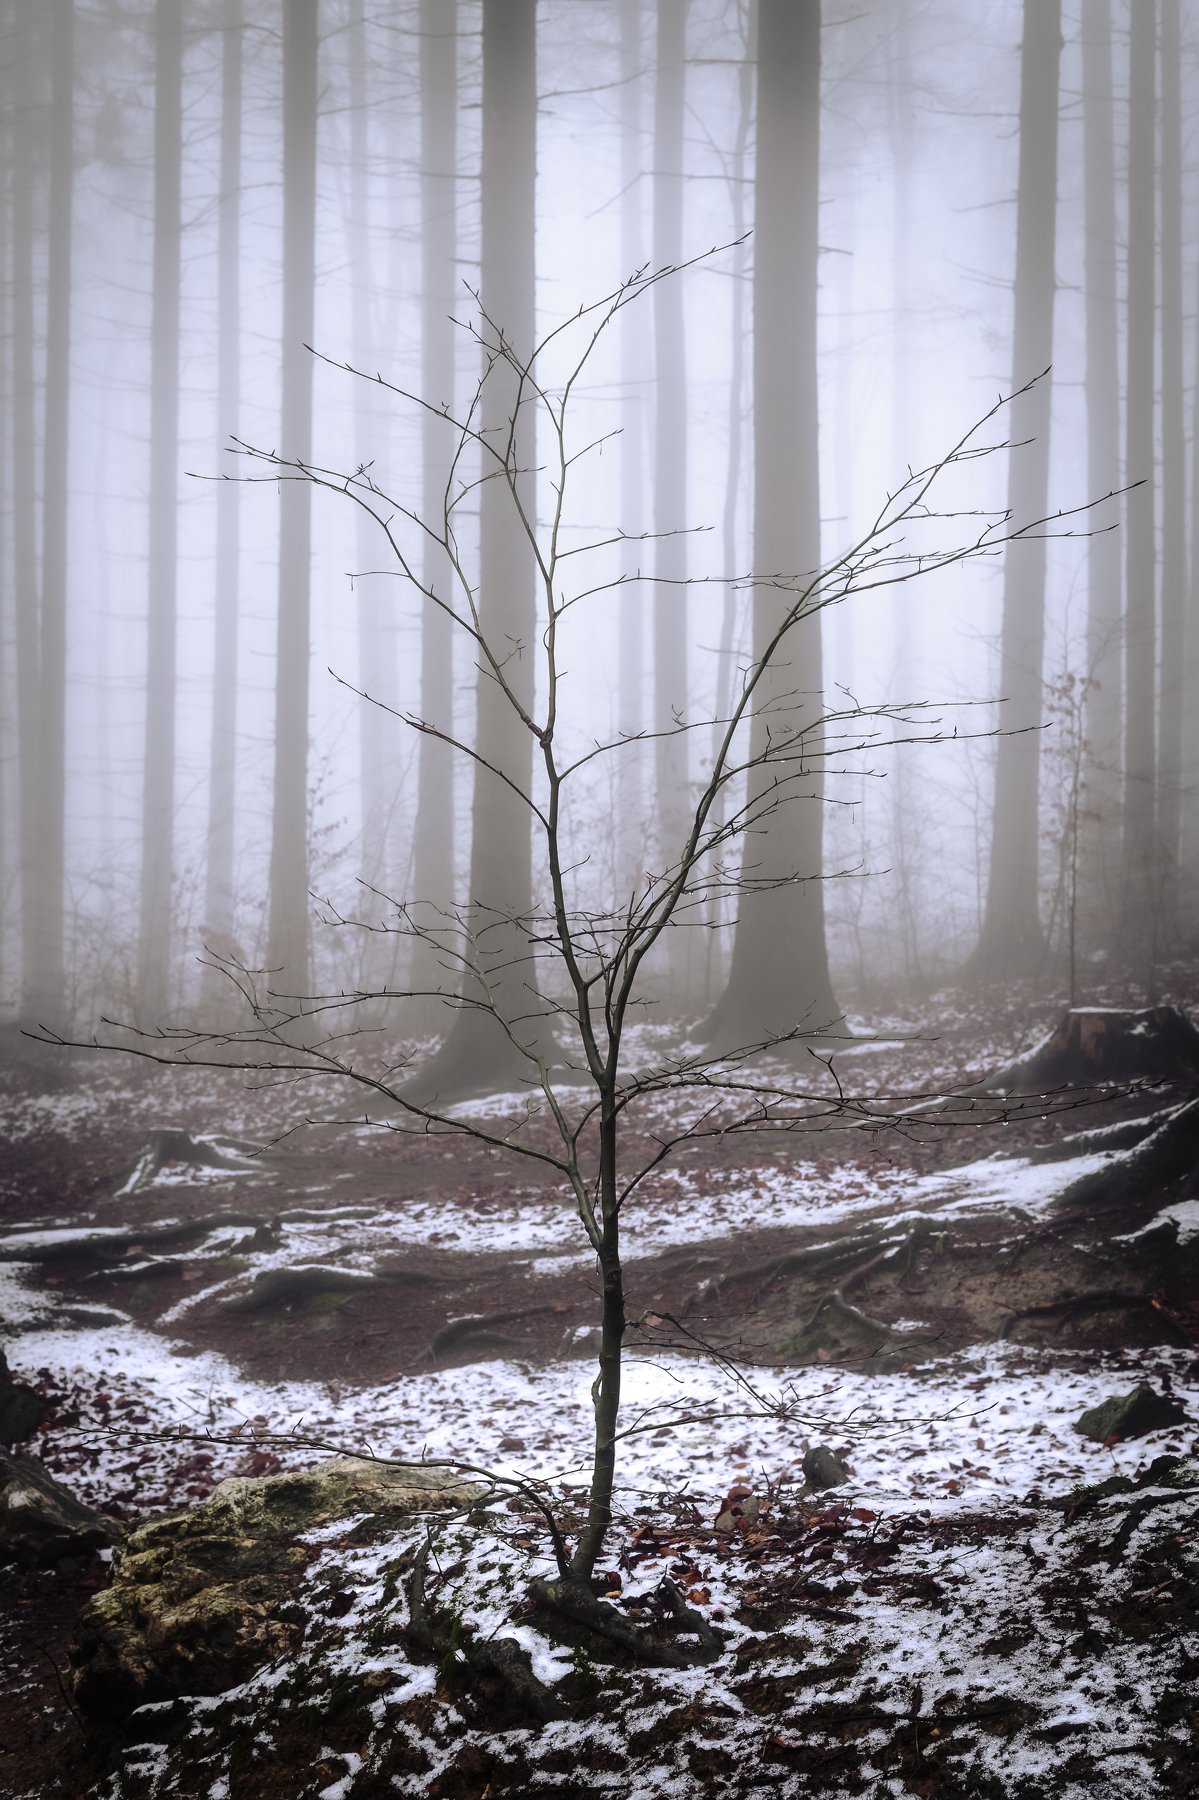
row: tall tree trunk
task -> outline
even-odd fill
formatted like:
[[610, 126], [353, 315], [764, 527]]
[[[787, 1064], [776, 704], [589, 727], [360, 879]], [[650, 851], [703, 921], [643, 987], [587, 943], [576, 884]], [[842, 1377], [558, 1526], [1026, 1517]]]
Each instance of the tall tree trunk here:
[[[620, 0], [621, 145], [620, 162], [621, 201], [620, 224], [621, 279], [628, 280], [644, 261], [640, 72], [643, 52], [640, 0]], [[645, 443], [645, 323], [639, 306], [625, 311], [620, 328], [622, 423], [620, 443], [621, 529], [635, 536], [643, 527]], [[644, 589], [630, 580], [620, 593], [616, 726], [619, 737], [633, 740], [644, 725]], [[623, 890], [637, 885], [645, 866], [642, 746], [635, 745], [619, 754], [615, 864], [616, 878]]]
[[[761, 582], [754, 594], [754, 659], [760, 661], [794, 599], [769, 585], [774, 578], [792, 579], [820, 565], [820, 523], [817, 340], [821, 15], [819, 0], [760, 0], [758, 27], [758, 117], [753, 290], [754, 386], [754, 569]], [[823, 774], [817, 741], [811, 760], [801, 749], [798, 735], [820, 718], [823, 704], [820, 619], [800, 618], [780, 644], [770, 671], [757, 690], [750, 742], [749, 805], [765, 809], [760, 825], [744, 838], [737, 928], [728, 986], [707, 1027], [715, 1041], [730, 1048], [798, 1030], [816, 1035], [834, 1025], [838, 1015], [827, 960], [823, 882]]]
[[1186, 588], [1186, 448], [1183, 411], [1184, 385], [1182, 273], [1183, 194], [1182, 189], [1181, 46], [1180, 0], [1162, 0], [1161, 60], [1162, 78], [1161, 146], [1161, 481], [1162, 485], [1161, 668], [1158, 788], [1159, 899], [1163, 940], [1169, 944], [1175, 936], [1180, 851]]
[[176, 657], [177, 494], [180, 305], [182, 0], [155, 0], [154, 249], [152, 313], [147, 657], [143, 792], [143, 831], [139, 934], [138, 1001], [141, 1018], [148, 1027], [162, 1022], [168, 1005], [172, 939]]
[[1125, 712], [1123, 820], [1123, 940], [1140, 974], [1151, 982], [1156, 943], [1155, 817], [1155, 706], [1154, 353], [1155, 332], [1154, 255], [1154, 183], [1156, 0], [1139, 0], [1131, 15], [1129, 140], [1128, 323], [1125, 481], [1143, 484], [1127, 496], [1125, 516]]
[[[368, 516], [359, 509], [356, 514], [358, 664], [358, 687], [372, 698], [360, 702], [358, 713], [359, 743], [359, 791], [362, 829], [359, 874], [368, 888], [384, 889], [387, 879], [387, 832], [394, 801], [389, 751], [393, 722], [382, 709], [395, 703], [393, 669], [394, 637], [385, 629], [383, 588], [380, 579], [362, 572], [370, 569], [377, 551], [377, 532]], [[374, 288], [369, 225], [371, 155], [366, 26], [363, 0], [351, 0], [347, 46], [350, 117], [350, 201], [347, 222], [350, 255], [352, 359], [356, 368], [365, 372], [376, 365], [371, 319]], [[353, 381], [355, 461], [368, 464], [372, 458], [376, 423], [371, 389], [365, 380]], [[361, 985], [370, 988], [386, 980], [391, 961], [388, 939], [369, 932], [359, 974]], [[378, 901], [368, 891], [362, 903], [369, 917], [378, 910]]]
[[[1087, 493], [1095, 499], [1118, 488], [1121, 480], [1118, 330], [1118, 266], [1113, 123], [1111, 0], [1083, 0], [1082, 20], [1084, 165], [1085, 171], [1085, 290], [1087, 450]], [[1110, 928], [1116, 915], [1112, 890], [1118, 875], [1118, 812], [1122, 684], [1120, 641], [1122, 602], [1122, 544], [1118, 532], [1098, 531], [1088, 539], [1087, 670], [1091, 683], [1087, 693], [1085, 726], [1088, 745], [1088, 783], [1093, 817], [1094, 877], [1089, 884]]]
[[[750, 0], [745, 13], [745, 46], [738, 73], [738, 115], [730, 165], [732, 232], [736, 245], [733, 255], [733, 291], [731, 303], [727, 443], [721, 529], [724, 578], [711, 752], [714, 761], [733, 702], [734, 673], [741, 595], [734, 579], [740, 566], [738, 532], [742, 477], [745, 398], [745, 298], [750, 268], [750, 250], [746, 230], [745, 188], [747, 155], [754, 113], [754, 74], [757, 56], [757, 0]], [[708, 899], [703, 1001], [710, 1006], [720, 969], [716, 957], [722, 949], [726, 911], [719, 882]], [[720, 824], [727, 816], [726, 794], [723, 790], [713, 814], [713, 824]]]
[[39, 798], [39, 770], [40, 606], [37, 559], [36, 400], [34, 308], [34, 260], [35, 132], [28, 117], [34, 105], [35, 21], [32, 8], [18, 4], [13, 59], [9, 67], [10, 101], [14, 120], [12, 229], [13, 251], [12, 316], [13, 397], [12, 402], [13, 539], [16, 686], [19, 781], [22, 959], [21, 1017], [26, 1024], [37, 1024], [38, 897], [35, 886], [36, 840]]
[[[914, 114], [910, 96], [911, 74], [910, 0], [897, 0], [893, 16], [888, 118], [891, 153], [892, 208], [890, 245], [892, 324], [891, 347], [891, 415], [892, 482], [899, 484], [907, 467], [919, 464], [916, 447], [917, 388], [913, 378], [912, 319], [914, 315], [911, 273], [913, 172], [915, 145]], [[891, 804], [891, 854], [896, 920], [905, 976], [911, 986], [922, 980], [918, 888], [922, 863], [918, 808], [914, 803], [910, 757], [903, 746], [891, 752], [887, 783]], [[891, 610], [894, 648], [890, 678], [892, 697], [902, 704], [917, 698], [916, 676], [920, 666], [920, 589], [915, 587], [900, 591]]]
[[[1043, 536], [1034, 533], [1028, 540], [1009, 544], [1005, 553], [999, 723], [991, 855], [986, 907], [975, 967], [985, 976], [999, 978], [1037, 969], [1045, 949], [1038, 908], [1038, 802], [1046, 556]], [[1055, 271], [1054, 264], [1057, 191], [1058, 79], [1061, 39], [1060, 0], [1025, 0], [1022, 60], [1012, 391], [1040, 375], [1035, 387], [1012, 400], [1007, 504], [1015, 527], [1040, 519], [1047, 512], [1051, 385], [1047, 371], [1052, 359]]]
[[[311, 489], [303, 479], [281, 483], [277, 621], [274, 791], [267, 957], [276, 993], [303, 996], [309, 989], [308, 733], [309, 729]], [[283, 58], [283, 159], [284, 193], [281, 454], [307, 462], [311, 454], [313, 367], [309, 348], [313, 334], [315, 262], [315, 182], [317, 122], [318, 0], [289, 0], [284, 11]]]
[[[477, 978], [468, 979], [462, 1007], [443, 1046], [414, 1084], [414, 1091], [445, 1101], [461, 1091], [535, 1075], [516, 1043], [550, 1049], [528, 921], [532, 912], [531, 817], [508, 783], [528, 794], [532, 779], [532, 738], [488, 667], [481, 665], [476, 688], [476, 748], [506, 780], [474, 764], [468, 930]], [[535, 39], [536, 0], [483, 0], [483, 89], [481, 301], [488, 317], [519, 358], [530, 355], [534, 339], [534, 226], [536, 114]], [[507, 363], [497, 363], [484, 388], [479, 425], [488, 442], [500, 449], [513, 437], [508, 476], [485, 480], [480, 490], [480, 611], [483, 636], [504, 663], [505, 678], [526, 710], [533, 706], [537, 568], [508, 486], [510, 478], [523, 488], [526, 515], [536, 516], [531, 480], [516, 475], [534, 462], [533, 410], [527, 399], [518, 413], [518, 379]]]
[[32, 1008], [41, 1024], [65, 1026], [64, 955], [66, 668], [67, 637], [67, 571], [73, 179], [74, 0], [53, 0], [52, 11], [49, 225], [47, 279], [39, 737], [39, 793], [33, 883], [36, 906]]
[[[204, 937], [219, 956], [234, 954], [234, 870], [240, 554], [240, 489], [236, 480], [220, 481], [216, 494], [213, 694]], [[243, 60], [243, 0], [222, 0], [222, 80], [218, 225], [217, 408], [218, 459], [223, 460], [237, 427], [240, 381], [240, 232]], [[206, 1001], [219, 1007], [228, 995], [228, 982], [216, 969], [206, 976]]]
[[1185, 654], [1184, 721], [1184, 758], [1182, 840], [1183, 883], [1185, 891], [1192, 894], [1199, 888], [1199, 298], [1197, 294], [1195, 311], [1194, 360], [1195, 378], [1191, 401], [1191, 478], [1189, 505], [1191, 527]]
[[[670, 278], [654, 288], [655, 415], [654, 426], [654, 518], [655, 542], [654, 657], [655, 803], [659, 873], [669, 867], [683, 839], [689, 774], [688, 739], [673, 729], [686, 713], [688, 696], [686, 527], [687, 523], [686, 364], [682, 281]], [[653, 261], [657, 269], [679, 264], [682, 258], [685, 55], [688, 0], [659, 0], [657, 11], [657, 62], [654, 126]], [[668, 932], [668, 981], [676, 994], [686, 985], [688, 932]]]
[[[422, 388], [431, 405], [453, 410], [455, 387], [454, 325], [457, 182], [457, 0], [420, 0], [422, 342]], [[413, 865], [413, 891], [422, 908], [422, 921], [442, 923], [453, 898], [455, 826], [454, 755], [447, 745], [426, 732], [418, 740], [418, 796]], [[442, 608], [425, 599], [421, 622], [420, 716], [448, 732], [453, 726], [453, 626]], [[451, 443], [449, 430], [426, 411], [422, 416], [422, 505], [436, 531], [443, 516]], [[422, 580], [427, 587], [447, 598], [452, 577], [443, 551], [427, 537], [423, 549]], [[435, 991], [442, 973], [428, 945], [419, 946], [413, 964], [413, 987]]]

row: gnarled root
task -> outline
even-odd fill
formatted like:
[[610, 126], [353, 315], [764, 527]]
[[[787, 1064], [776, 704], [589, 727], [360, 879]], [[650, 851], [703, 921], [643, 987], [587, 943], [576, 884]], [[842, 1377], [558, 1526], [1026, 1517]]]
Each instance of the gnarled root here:
[[542, 1608], [563, 1618], [625, 1651], [635, 1661], [650, 1666], [680, 1668], [703, 1666], [715, 1661], [725, 1649], [723, 1636], [696, 1610], [688, 1605], [678, 1585], [666, 1578], [653, 1596], [662, 1608], [674, 1638], [692, 1636], [695, 1644], [680, 1644], [640, 1628], [613, 1607], [599, 1599], [578, 1581], [534, 1579], [530, 1589], [531, 1595]]
[[569, 1717], [569, 1708], [534, 1674], [529, 1653], [510, 1636], [477, 1641], [446, 1626], [429, 1605], [425, 1590], [427, 1567], [430, 1546], [428, 1540], [416, 1551], [408, 1584], [409, 1622], [408, 1637], [447, 1669], [460, 1659], [487, 1682], [497, 1683], [505, 1699], [518, 1710], [545, 1722]]

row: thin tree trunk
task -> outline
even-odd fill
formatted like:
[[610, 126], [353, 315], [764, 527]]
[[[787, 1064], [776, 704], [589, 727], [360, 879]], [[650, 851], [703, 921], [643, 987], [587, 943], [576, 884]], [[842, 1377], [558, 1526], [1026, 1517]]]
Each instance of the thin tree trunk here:
[[[760, 661], [795, 598], [768, 585], [776, 578], [791, 580], [820, 567], [817, 334], [821, 17], [820, 0], [760, 0], [758, 30], [758, 123], [753, 286], [754, 391], [754, 569], [761, 582], [754, 595], [754, 660]], [[786, 635], [758, 692], [750, 739], [749, 803], [762, 820], [744, 839], [738, 920], [728, 986], [707, 1027], [716, 1042], [732, 1047], [798, 1031], [818, 1036], [839, 1017], [828, 968], [823, 883], [823, 771], [812, 727], [823, 709], [820, 619], [800, 619]]]
[[587, 1517], [571, 1562], [571, 1576], [585, 1583], [590, 1579], [611, 1521], [616, 1451], [616, 1431], [620, 1406], [623, 1339], [626, 1321], [620, 1241], [617, 1174], [618, 1120], [613, 1093], [602, 1094], [599, 1163], [601, 1244], [598, 1256], [602, 1286], [601, 1341], [598, 1376], [593, 1393], [594, 1435]]
[[1186, 450], [1183, 412], [1184, 388], [1182, 277], [1182, 157], [1180, 0], [1162, 0], [1161, 229], [1161, 464], [1162, 510], [1160, 735], [1158, 781], [1159, 902], [1162, 909], [1162, 935], [1168, 945], [1176, 931], [1181, 820], [1186, 581]]
[[[1046, 556], [1043, 536], [1035, 533], [1027, 540], [1008, 544], [1005, 555], [999, 722], [991, 854], [986, 909], [975, 965], [980, 973], [996, 979], [1037, 969], [1046, 951], [1038, 909], [1039, 783]], [[1047, 511], [1051, 388], [1047, 371], [1052, 360], [1055, 272], [1054, 263], [1057, 192], [1058, 82], [1061, 41], [1060, 0], [1025, 0], [1022, 60], [1013, 361], [1008, 496], [1012, 522], [1017, 527], [1041, 519]], [[1039, 376], [1031, 391], [1017, 391]]]
[[139, 932], [138, 1003], [142, 1021], [149, 1027], [162, 1023], [168, 1004], [172, 937], [176, 655], [177, 504], [180, 300], [182, 15], [181, 0], [155, 0], [154, 255], [152, 311], [147, 660], [143, 790], [143, 832]]
[[[446, 1100], [459, 1091], [536, 1075], [516, 1044], [550, 1050], [529, 927], [532, 905], [531, 817], [508, 783], [527, 794], [532, 786], [532, 738], [490, 670], [481, 666], [476, 687], [476, 745], [481, 755], [508, 780], [474, 764], [468, 934], [477, 977], [468, 980], [464, 998], [475, 1003], [462, 1007], [444, 1044], [414, 1085], [414, 1091]], [[492, 325], [520, 357], [530, 355], [534, 338], [534, 219], [536, 123], [535, 0], [483, 0], [482, 305]], [[480, 608], [483, 636], [498, 654], [508, 653], [503, 672], [521, 705], [531, 711], [534, 695], [536, 565], [509, 489], [509, 479], [522, 489], [526, 515], [535, 517], [532, 482], [516, 472], [529, 469], [534, 459], [532, 407], [526, 399], [517, 416], [519, 382], [513, 369], [500, 361], [485, 384], [480, 415], [481, 431], [501, 452], [511, 433], [513, 448], [507, 476], [485, 480], [480, 491]]]
[[34, 312], [34, 246], [35, 134], [28, 115], [34, 103], [35, 15], [28, 5], [17, 5], [14, 56], [9, 69], [10, 99], [14, 120], [12, 228], [13, 248], [12, 326], [13, 389], [12, 410], [13, 528], [16, 687], [19, 783], [22, 950], [21, 1020], [37, 1024], [36, 980], [38, 927], [35, 875], [39, 761], [38, 729], [40, 605], [37, 562], [36, 397]]
[[[422, 382], [425, 399], [453, 413], [455, 390], [454, 324], [457, 181], [457, 0], [420, 0], [422, 342]], [[424, 919], [442, 924], [454, 894], [455, 776], [453, 752], [433, 735], [424, 732], [419, 739], [413, 889]], [[447, 732], [453, 727], [453, 626], [442, 608], [425, 600], [421, 622], [421, 717]], [[427, 412], [422, 415], [422, 500], [424, 514], [436, 531], [443, 516], [451, 442], [450, 431]], [[426, 537], [423, 553], [422, 580], [440, 594], [447, 595], [451, 577], [444, 551]], [[419, 948], [413, 964], [413, 986], [435, 991], [442, 974], [428, 945]]]
[[[688, 694], [686, 527], [687, 523], [686, 364], [682, 281], [675, 279], [658, 282], [653, 294], [655, 363], [654, 502], [655, 557], [654, 642], [655, 813], [660, 872], [669, 867], [684, 834], [689, 773], [688, 740], [673, 729], [686, 714]], [[685, 55], [688, 0], [659, 0], [657, 11], [657, 65], [654, 126], [653, 261], [658, 270], [682, 261]], [[676, 992], [686, 983], [686, 948], [687, 934], [677, 930], [668, 933], [668, 980]]]
[[1123, 941], [1140, 974], [1150, 980], [1156, 945], [1155, 817], [1155, 706], [1154, 357], [1155, 325], [1154, 266], [1155, 0], [1140, 0], [1132, 10], [1129, 121], [1128, 330], [1125, 481], [1143, 484], [1127, 496], [1125, 516], [1125, 712], [1123, 820]]
[[[1085, 229], [1087, 493], [1096, 498], [1119, 487], [1121, 478], [1118, 330], [1118, 268], [1113, 119], [1111, 0], [1083, 0], [1082, 24]], [[1118, 533], [1098, 531], [1088, 541], [1087, 673], [1091, 681], [1086, 702], [1088, 784], [1093, 820], [1095, 875], [1089, 885], [1102, 903], [1109, 926], [1113, 921], [1112, 890], [1118, 867], [1118, 812], [1122, 686], [1120, 643], [1122, 599], [1122, 544]]]
[[[240, 545], [239, 485], [232, 480], [220, 482], [216, 495], [213, 695], [204, 938], [218, 956], [234, 955], [234, 866], [237, 738]], [[240, 377], [240, 225], [242, 138], [243, 32], [242, 0], [222, 0], [222, 82], [218, 226], [217, 413], [218, 460], [223, 461], [238, 424]], [[219, 1006], [228, 996], [228, 982], [216, 969], [206, 976], [206, 1001]]]
[[[309, 729], [311, 492], [307, 481], [281, 483], [277, 613], [274, 805], [271, 851], [268, 957], [274, 991], [292, 997], [309, 991], [308, 733]], [[281, 454], [306, 462], [311, 452], [313, 369], [309, 347], [313, 337], [316, 134], [317, 128], [318, 0], [289, 0], [284, 12], [283, 170], [284, 189]]]

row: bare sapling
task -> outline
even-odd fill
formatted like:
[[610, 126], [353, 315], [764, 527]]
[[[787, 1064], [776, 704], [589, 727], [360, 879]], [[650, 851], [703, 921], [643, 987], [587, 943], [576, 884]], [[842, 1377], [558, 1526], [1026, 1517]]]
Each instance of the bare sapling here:
[[[721, 1052], [653, 1040], [640, 1028], [653, 997], [652, 960], [668, 932], [712, 930], [758, 882], [754, 843], [805, 801], [813, 768], [910, 743], [937, 744], [959, 733], [928, 705], [825, 705], [784, 689], [790, 648], [827, 608], [867, 592], [892, 589], [994, 556], [1025, 535], [1074, 535], [1077, 512], [1024, 522], [941, 494], [959, 484], [968, 497], [972, 465], [1009, 448], [986, 437], [1007, 403], [1002, 400], [931, 467], [909, 473], [853, 547], [811, 572], [747, 572], [731, 582], [743, 592], [768, 587], [781, 601], [778, 626], [763, 648], [739, 652], [725, 707], [651, 731], [591, 738], [576, 671], [589, 633], [605, 640], [615, 629], [615, 597], [631, 582], [647, 593], [656, 578], [618, 564], [645, 538], [618, 527], [584, 538], [574, 524], [587, 468], [606, 440], [579, 435], [582, 383], [612, 322], [658, 283], [683, 279], [682, 268], [645, 269], [553, 329], [532, 349], [512, 343], [482, 307], [473, 326], [482, 368], [470, 403], [458, 417], [423, 396], [345, 365], [347, 373], [442, 421], [454, 447], [437, 517], [386, 491], [373, 467], [339, 471], [241, 445], [254, 481], [303, 483], [335, 493], [370, 516], [397, 576], [467, 640], [479, 671], [481, 735], [472, 740], [447, 721], [401, 710], [404, 723], [445, 743], [474, 773], [476, 828], [487, 806], [530, 837], [533, 905], [519, 909], [483, 890], [453, 908], [368, 891], [381, 916], [354, 918], [325, 901], [325, 923], [388, 934], [413, 978], [347, 992], [294, 994], [282, 973], [212, 956], [240, 996], [241, 1023], [220, 1033], [185, 1024], [137, 1031], [107, 1022], [104, 1043], [163, 1064], [275, 1071], [296, 1080], [338, 1077], [365, 1099], [365, 1118], [385, 1131], [455, 1134], [550, 1170], [596, 1259], [602, 1289], [586, 1509], [572, 1545], [555, 1532], [556, 1577], [536, 1585], [542, 1604], [621, 1641], [635, 1637], [623, 1616], [593, 1595], [592, 1578], [612, 1522], [619, 1446], [628, 1433], [664, 1422], [621, 1419], [622, 1354], [630, 1328], [621, 1240], [626, 1212], [651, 1174], [682, 1150], [709, 1138], [894, 1124], [897, 1097], [854, 1097], [841, 1086], [828, 1045], [838, 1021], [801, 1018]], [[627, 894], [595, 893], [586, 848], [597, 791], [621, 791], [602, 769], [671, 735], [690, 734], [705, 762], [680, 833]], [[516, 642], [495, 625], [486, 569], [471, 558], [466, 514], [472, 506], [499, 507], [537, 582], [536, 631]], [[440, 1001], [461, 1054], [399, 1052], [408, 1007]], [[675, 1595], [675, 1634], [695, 1641], [676, 1655], [702, 1660], [720, 1646], [714, 1631]], [[795, 1390], [775, 1396], [734, 1373], [742, 1408], [803, 1420]], [[464, 1112], [461, 1100], [491, 1084], [515, 1091], [488, 1111]], [[434, 544], [445, 580], [426, 580], [425, 542]], [[389, 1035], [375, 1023], [384, 1004], [396, 1022]], [[796, 868], [787, 880], [821, 879], [822, 871]]]

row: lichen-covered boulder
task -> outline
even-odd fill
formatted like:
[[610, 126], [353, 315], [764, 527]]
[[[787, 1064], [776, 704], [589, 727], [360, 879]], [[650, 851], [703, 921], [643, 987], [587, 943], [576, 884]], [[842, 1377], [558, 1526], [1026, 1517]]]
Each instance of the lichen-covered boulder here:
[[54, 1480], [35, 1457], [0, 1450], [0, 1563], [46, 1564], [113, 1544], [122, 1532], [119, 1523], [91, 1509]]
[[1167, 1396], [1158, 1394], [1146, 1384], [1140, 1384], [1124, 1396], [1112, 1396], [1084, 1412], [1075, 1423], [1075, 1431], [1101, 1443], [1111, 1439], [1122, 1440], [1169, 1428], [1187, 1421], [1186, 1411], [1180, 1404]]
[[206, 1503], [150, 1521], [132, 1531], [114, 1558], [112, 1585], [89, 1602], [80, 1615], [71, 1654], [75, 1694], [81, 1706], [92, 1715], [123, 1716], [143, 1703], [189, 1693], [218, 1694], [299, 1643], [306, 1620], [295, 1593], [318, 1547], [302, 1539], [319, 1527], [374, 1514], [382, 1530], [418, 1511], [464, 1503], [480, 1491], [438, 1469], [398, 1468], [353, 1458], [337, 1458], [303, 1471], [256, 1479], [232, 1478], [220, 1484]]

